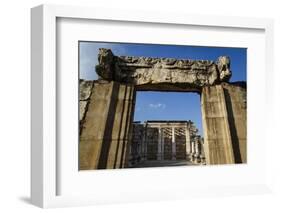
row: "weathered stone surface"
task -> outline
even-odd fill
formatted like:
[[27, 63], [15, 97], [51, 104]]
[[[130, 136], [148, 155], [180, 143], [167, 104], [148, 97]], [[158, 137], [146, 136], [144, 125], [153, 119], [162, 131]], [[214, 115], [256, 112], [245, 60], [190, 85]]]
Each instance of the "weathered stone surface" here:
[[232, 143], [235, 160], [235, 163], [247, 163], [247, 97], [246, 88], [242, 86], [233, 85], [229, 84], [223, 84], [224, 91], [227, 110], [228, 112], [228, 117], [230, 132], [232, 140]]
[[79, 150], [80, 152], [79, 158], [80, 170], [91, 169], [122, 168], [126, 166], [128, 159], [128, 148], [131, 136], [130, 132], [133, 116], [133, 112], [135, 93], [133, 86], [123, 85], [117, 82], [111, 82], [105, 82], [101, 83], [95, 82], [88, 106], [87, 115], [83, 122], [83, 130], [80, 136]]
[[228, 120], [227, 118], [228, 114], [226, 106], [223, 88], [221, 85], [215, 85], [217, 86], [204, 87], [202, 93], [201, 101], [202, 109], [202, 116], [204, 132], [205, 147], [205, 151], [207, 164], [231, 164], [235, 162], [233, 154], [231, 137], [230, 132]]
[[213, 86], [203, 88], [201, 101], [202, 109], [202, 116], [204, 132], [204, 147], [207, 164], [223, 164], [246, 163], [246, 89], [240, 86], [224, 83], [224, 84]]
[[[197, 135], [198, 130], [192, 121], [166, 120], [148, 120], [142, 124], [139, 122], [134, 122], [133, 127], [133, 139], [131, 144], [130, 161], [130, 167], [135, 167], [143, 161], [150, 160], [156, 160], [160, 161], [171, 160], [186, 160], [190, 162], [204, 164], [204, 158], [203, 149], [200, 148], [203, 143], [203, 141], [199, 135]], [[196, 150], [191, 151], [191, 144], [196, 144]]]
[[209, 86], [230, 80], [231, 75], [230, 66], [230, 59], [226, 56], [222, 56], [218, 58], [217, 62], [206, 60], [189, 60], [166, 58], [135, 57], [123, 56], [114, 56], [110, 49], [105, 49], [101, 48], [98, 57], [99, 64], [96, 67], [96, 71], [100, 78], [108, 80], [112, 80], [125, 83], [137, 85], [177, 85], [181, 88], [188, 88], [199, 89], [205, 86]]
[[[219, 57], [217, 61], [208, 61], [137, 57], [123, 57], [114, 56], [110, 49], [100, 49], [99, 64], [95, 69], [100, 77], [99, 81], [80, 81], [80, 155], [80, 169], [91, 169], [122, 168], [127, 167], [132, 133], [132, 128], [136, 90], [196, 91], [201, 94], [202, 120], [204, 132], [204, 151], [207, 164], [222, 164], [247, 163], [246, 130], [246, 83], [241, 82], [235, 83], [227, 83], [231, 75], [229, 58], [225, 56]], [[194, 137], [185, 138], [180, 134], [179, 139], [186, 142], [185, 149], [192, 161], [203, 157], [198, 154], [203, 148], [198, 141], [194, 143]], [[150, 136], [154, 141], [159, 142], [158, 134]], [[154, 160], [159, 159], [159, 152], [151, 155]], [[160, 144], [155, 143], [155, 149], [159, 151]], [[175, 147], [170, 147], [172, 151], [177, 154]], [[165, 158], [172, 158], [172, 154]], [[174, 127], [174, 132], [179, 130]], [[141, 150], [146, 151], [142, 146]], [[180, 153], [183, 159], [184, 154]], [[151, 134], [147, 134], [148, 139]]]
[[82, 101], [88, 100], [91, 94], [92, 89], [93, 85], [93, 81], [86, 81], [82, 79], [81, 79], [79, 83], [80, 88], [79, 91], [80, 93], [79, 100]]
[[[131, 141], [131, 128], [133, 117], [133, 112], [135, 101], [135, 91], [134, 86], [130, 85], [122, 84], [113, 81], [109, 82], [103, 81], [93, 81], [94, 85], [90, 97], [85, 101], [80, 101], [80, 118], [84, 120], [82, 123], [80, 119], [80, 127], [83, 127], [80, 137], [80, 169], [122, 168], [127, 167], [128, 163], [129, 149]], [[206, 156], [207, 164], [222, 164], [243, 163], [247, 163], [246, 128], [246, 88], [244, 83], [235, 83], [231, 84], [223, 83], [222, 84], [203, 88], [201, 96], [202, 117], [204, 130], [204, 152]], [[198, 159], [196, 152], [196, 144], [190, 143], [190, 148], [186, 149], [192, 153], [189, 157], [191, 160]]]
[[79, 147], [79, 170], [90, 169], [97, 169], [99, 161], [101, 157], [101, 153], [102, 145], [105, 140], [104, 135], [109, 114], [109, 108], [111, 101], [111, 96], [113, 88], [113, 83], [109, 84], [111, 85], [96, 84], [92, 93], [90, 99], [88, 106], [88, 111], [86, 116], [83, 122], [83, 130], [81, 131]]
[[87, 111], [89, 100], [92, 92], [93, 84], [94, 86], [94, 81], [86, 81], [82, 79], [80, 79], [79, 82], [79, 117], [80, 125], [79, 130], [80, 128], [80, 134], [83, 129], [84, 121]]
[[85, 114], [88, 101], [80, 101], [79, 104], [79, 119], [81, 122], [84, 118]]

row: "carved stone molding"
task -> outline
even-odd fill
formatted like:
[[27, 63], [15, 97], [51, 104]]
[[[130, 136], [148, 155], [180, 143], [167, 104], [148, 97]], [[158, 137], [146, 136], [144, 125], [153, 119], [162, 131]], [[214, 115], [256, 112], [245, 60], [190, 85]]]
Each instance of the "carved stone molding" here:
[[121, 82], [122, 83], [133, 84], [137, 86], [142, 86], [149, 85], [150, 87], [156, 85], [161, 85], [161, 88], [166, 88], [162, 85], [169, 85], [171, 86], [176, 85], [181, 88], [200, 89], [204, 86], [209, 86], [222, 83], [223, 82], [228, 82], [231, 76], [230, 63], [230, 58], [227, 56], [220, 56], [217, 61], [203, 60], [191, 60], [185, 59], [163, 58], [140, 57], [122, 56], [115, 56], [110, 49], [99, 48], [98, 61], [99, 63], [96, 67], [96, 71], [99, 77], [104, 80]]

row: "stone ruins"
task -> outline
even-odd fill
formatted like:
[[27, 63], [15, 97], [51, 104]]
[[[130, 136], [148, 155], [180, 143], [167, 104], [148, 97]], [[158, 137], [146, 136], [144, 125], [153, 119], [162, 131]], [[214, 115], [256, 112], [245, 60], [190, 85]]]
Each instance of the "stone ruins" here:
[[[237, 82], [229, 83], [232, 73], [230, 69], [230, 58], [225, 56], [220, 57], [215, 61], [141, 57], [115, 56], [110, 49], [100, 49], [98, 57], [99, 63], [96, 67], [96, 71], [99, 76], [98, 80], [90, 81], [80, 80], [80, 112], [79, 116], [80, 120], [79, 163], [80, 170], [115, 168], [127, 168], [136, 163], [135, 158], [160, 160], [185, 158], [194, 162], [210, 165], [215, 164], [247, 163], [246, 128], [246, 103], [246, 82]], [[133, 123], [133, 118], [137, 91], [170, 91], [195, 92], [199, 94], [201, 98], [202, 121], [204, 130], [203, 139], [199, 137], [191, 137], [200, 142], [192, 142], [191, 146], [187, 146], [188, 134], [179, 134], [190, 125], [189, 121], [177, 123], [155, 121], [145, 123], [144, 128], [148, 135], [154, 135], [156, 143], [147, 142], [146, 153], [143, 147], [136, 151], [135, 146], [136, 129], [139, 124]], [[185, 135], [185, 143], [176, 141], [182, 141]], [[162, 142], [169, 138], [168, 142]]]
[[165, 90], [168, 86], [178, 90], [199, 90], [204, 86], [210, 86], [221, 82], [228, 81], [231, 76], [230, 65], [230, 60], [227, 56], [222, 56], [218, 58], [217, 62], [204, 60], [181, 60], [169, 58], [132, 57], [126, 56], [114, 56], [110, 49], [101, 49], [98, 57], [99, 65], [96, 66], [96, 72], [103, 80], [114, 81], [127, 84], [132, 84], [137, 86], [141, 89]]
[[133, 137], [131, 143], [130, 150], [129, 167], [133, 167], [138, 164], [143, 165], [140, 163], [147, 161], [156, 161], [183, 160], [195, 164], [205, 164], [205, 158], [203, 146], [203, 139], [197, 134], [198, 130], [192, 121], [174, 121], [156, 120], [158, 121], [149, 120], [143, 124], [139, 122], [133, 122]]

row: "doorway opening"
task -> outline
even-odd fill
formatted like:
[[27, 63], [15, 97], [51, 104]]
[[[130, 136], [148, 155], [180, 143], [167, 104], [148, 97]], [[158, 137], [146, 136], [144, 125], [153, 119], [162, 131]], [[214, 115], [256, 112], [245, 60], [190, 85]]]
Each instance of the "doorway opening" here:
[[137, 91], [132, 132], [133, 133], [130, 148], [129, 167], [151, 167], [168, 166], [205, 165], [205, 158], [203, 144], [204, 144], [201, 111], [200, 96], [198, 93], [184, 92]]

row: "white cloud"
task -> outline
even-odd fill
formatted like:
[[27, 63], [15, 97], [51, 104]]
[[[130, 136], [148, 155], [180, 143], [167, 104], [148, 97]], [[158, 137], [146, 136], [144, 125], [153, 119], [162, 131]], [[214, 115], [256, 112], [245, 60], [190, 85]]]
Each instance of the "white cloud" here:
[[155, 109], [165, 109], [166, 107], [166, 105], [162, 103], [155, 103], [157, 104], [150, 103], [149, 106], [150, 108]]

